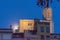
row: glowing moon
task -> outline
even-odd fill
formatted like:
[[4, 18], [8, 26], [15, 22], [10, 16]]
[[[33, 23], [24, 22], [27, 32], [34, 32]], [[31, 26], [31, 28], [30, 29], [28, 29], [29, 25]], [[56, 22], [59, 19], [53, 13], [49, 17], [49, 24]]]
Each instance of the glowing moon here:
[[18, 29], [18, 25], [16, 24], [15, 23], [12, 27], [13, 31], [14, 30]]

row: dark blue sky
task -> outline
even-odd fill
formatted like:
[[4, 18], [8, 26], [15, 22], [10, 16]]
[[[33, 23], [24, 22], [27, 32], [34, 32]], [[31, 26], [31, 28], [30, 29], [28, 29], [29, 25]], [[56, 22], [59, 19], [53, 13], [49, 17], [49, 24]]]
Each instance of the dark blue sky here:
[[[18, 24], [20, 19], [22, 18], [27, 19], [32, 19], [37, 18], [42, 19], [42, 8], [37, 6], [36, 3], [37, 0], [0, 0], [0, 28], [5, 28], [9, 27], [10, 24], [14, 25], [12, 24]], [[54, 27], [55, 33], [60, 33], [60, 3], [57, 3], [55, 0], [52, 5], [51, 3], [52, 10], [53, 12], [52, 11], [53, 17]]]

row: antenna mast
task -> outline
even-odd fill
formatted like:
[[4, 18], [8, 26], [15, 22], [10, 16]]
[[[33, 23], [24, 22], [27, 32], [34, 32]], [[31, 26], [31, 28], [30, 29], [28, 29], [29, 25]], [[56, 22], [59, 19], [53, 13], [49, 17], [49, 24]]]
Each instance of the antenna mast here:
[[52, 3], [52, 0], [38, 0], [37, 5], [40, 6], [44, 7], [43, 12], [43, 19], [48, 20], [52, 20], [52, 11], [50, 7], [49, 6], [50, 3]]
[[52, 0], [38, 0], [37, 5], [42, 6], [48, 8], [50, 3], [52, 3]]

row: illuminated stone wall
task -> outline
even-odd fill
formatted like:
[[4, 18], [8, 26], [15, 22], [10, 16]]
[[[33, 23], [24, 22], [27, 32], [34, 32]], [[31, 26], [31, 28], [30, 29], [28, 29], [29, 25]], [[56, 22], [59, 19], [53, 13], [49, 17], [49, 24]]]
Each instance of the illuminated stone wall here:
[[21, 21], [20, 19], [19, 26], [19, 32], [24, 32], [24, 30], [33, 30], [34, 28], [34, 20], [26, 20], [22, 19]]

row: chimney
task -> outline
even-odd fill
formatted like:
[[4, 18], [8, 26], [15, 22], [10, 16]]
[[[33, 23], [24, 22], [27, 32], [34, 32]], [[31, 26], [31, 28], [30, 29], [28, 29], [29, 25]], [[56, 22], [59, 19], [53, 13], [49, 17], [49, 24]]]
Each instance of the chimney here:
[[10, 25], [10, 29], [12, 29], [12, 25]]

